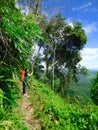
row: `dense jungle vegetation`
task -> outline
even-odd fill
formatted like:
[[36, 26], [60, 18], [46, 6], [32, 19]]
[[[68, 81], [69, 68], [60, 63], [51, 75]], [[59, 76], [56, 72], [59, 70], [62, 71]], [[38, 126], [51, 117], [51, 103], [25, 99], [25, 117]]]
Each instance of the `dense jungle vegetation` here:
[[[82, 27], [82, 23], [77, 21], [73, 21], [73, 26], [71, 26], [67, 23], [65, 18], [60, 14], [58, 14], [50, 19], [47, 20], [47, 18], [42, 12], [41, 8], [43, 0], [0, 0], [0, 130], [34, 130], [35, 125], [32, 122], [37, 119], [38, 125], [38, 129], [36, 126], [36, 130], [98, 130], [98, 73], [94, 73], [94, 75], [88, 71], [85, 67], [80, 65], [79, 63], [82, 59], [80, 52], [84, 47], [87, 41], [87, 37]], [[21, 93], [20, 86], [20, 78], [19, 73], [22, 68], [28, 68], [33, 75], [27, 78], [31, 87], [27, 90], [30, 96], [28, 100], [22, 99], [24, 98]], [[29, 120], [31, 121], [30, 127], [25, 123], [23, 114], [20, 103], [23, 100], [26, 102], [30, 101], [31, 105], [33, 109], [33, 118]], [[28, 6], [28, 10], [26, 13], [26, 6]]]

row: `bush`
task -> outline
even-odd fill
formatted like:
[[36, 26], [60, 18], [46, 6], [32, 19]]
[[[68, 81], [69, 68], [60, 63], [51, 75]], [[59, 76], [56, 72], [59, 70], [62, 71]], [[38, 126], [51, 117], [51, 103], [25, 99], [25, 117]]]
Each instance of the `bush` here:
[[98, 71], [96, 74], [96, 77], [93, 79], [91, 91], [91, 97], [93, 101], [97, 106], [98, 104]]

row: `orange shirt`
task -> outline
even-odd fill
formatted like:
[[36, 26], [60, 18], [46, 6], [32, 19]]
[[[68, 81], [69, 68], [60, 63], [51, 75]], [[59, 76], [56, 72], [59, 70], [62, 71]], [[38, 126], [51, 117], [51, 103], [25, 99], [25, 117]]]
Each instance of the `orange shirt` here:
[[20, 72], [20, 81], [23, 81], [24, 79], [25, 72], [26, 71], [22, 70]]

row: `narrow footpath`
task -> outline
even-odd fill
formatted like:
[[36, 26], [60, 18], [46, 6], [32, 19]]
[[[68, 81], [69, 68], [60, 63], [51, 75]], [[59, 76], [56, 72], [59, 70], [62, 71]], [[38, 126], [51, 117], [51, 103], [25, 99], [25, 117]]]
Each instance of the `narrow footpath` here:
[[23, 98], [20, 105], [21, 105], [21, 107], [24, 119], [23, 117], [23, 119], [25, 124], [27, 125], [28, 129], [29, 130], [41, 130], [40, 124], [39, 120], [35, 118], [34, 113], [33, 104], [30, 103], [29, 98], [28, 96], [23, 96]]

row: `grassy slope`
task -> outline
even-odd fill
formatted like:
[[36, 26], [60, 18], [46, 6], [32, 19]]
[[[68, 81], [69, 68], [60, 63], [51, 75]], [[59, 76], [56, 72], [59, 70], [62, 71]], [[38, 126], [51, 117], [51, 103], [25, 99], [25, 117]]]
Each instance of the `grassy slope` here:
[[34, 79], [32, 79], [32, 80], [34, 87], [29, 90], [30, 96], [31, 97], [30, 99], [33, 104], [33, 105], [35, 112], [35, 117], [39, 119], [41, 123], [42, 130], [84, 130], [97, 130], [98, 128], [98, 107], [92, 104], [93, 105], [86, 105], [82, 104], [80, 107], [80, 104], [75, 102], [75, 104], [73, 99], [70, 103], [70, 98], [69, 101], [66, 97], [65, 101], [58, 95], [53, 92], [48, 85], [40, 82]]
[[[37, 126], [41, 125], [35, 130], [97, 130], [98, 128], [98, 107], [93, 104], [85, 104], [83, 101], [83, 99], [85, 99], [80, 97], [78, 92], [78, 96], [75, 96], [76, 93], [73, 94], [75, 95], [70, 95], [66, 97], [67, 98], [63, 100], [59, 94], [54, 93], [46, 83], [43, 83], [34, 79], [33, 78], [31, 82], [34, 86], [35, 87], [31, 87], [28, 91], [30, 95], [30, 101], [32, 105], [31, 105], [34, 111], [32, 118], [33, 125], [37, 120]], [[1, 116], [2, 114], [2, 119], [0, 122], [0, 129], [3, 130], [7, 128], [9, 130], [19, 129], [20, 130], [28, 130], [27, 126], [24, 123], [24, 116], [22, 111], [20, 105], [14, 109], [12, 113], [7, 113], [2, 111]], [[76, 87], [75, 90], [76, 91], [84, 89], [82, 88], [80, 89]], [[36, 128], [34, 126], [34, 124], [32, 127]], [[87, 91], [88, 90], [84, 91], [87, 92]], [[22, 101], [21, 99], [20, 102]]]

